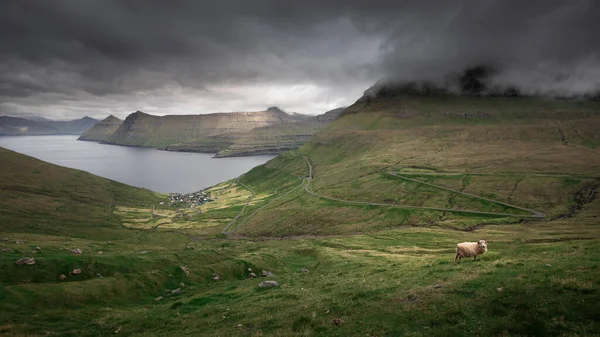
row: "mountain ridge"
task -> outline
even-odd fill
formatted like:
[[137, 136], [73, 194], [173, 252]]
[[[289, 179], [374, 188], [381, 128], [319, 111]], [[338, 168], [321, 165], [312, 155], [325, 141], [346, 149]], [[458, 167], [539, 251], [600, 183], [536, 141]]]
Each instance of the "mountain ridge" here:
[[288, 113], [277, 107], [270, 107], [263, 111], [245, 112], [222, 112], [200, 115], [176, 115], [156, 116], [138, 110], [130, 114], [122, 121], [111, 115], [82, 135], [79, 140], [96, 141], [107, 144], [128, 146], [151, 147], [172, 151], [215, 153], [217, 157], [242, 156], [265, 154], [275, 154], [299, 147], [310, 139], [313, 134], [332, 121], [343, 109], [338, 108], [317, 116]]
[[0, 135], [79, 135], [83, 133], [94, 125], [99, 121], [88, 116], [78, 119], [66, 121], [55, 121], [40, 117], [35, 120], [20, 117], [4, 116], [0, 116]]

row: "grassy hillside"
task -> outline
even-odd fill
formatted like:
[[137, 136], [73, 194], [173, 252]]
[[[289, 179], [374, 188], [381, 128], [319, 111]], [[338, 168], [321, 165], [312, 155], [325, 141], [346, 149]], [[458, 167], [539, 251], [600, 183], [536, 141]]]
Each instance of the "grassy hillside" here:
[[142, 203], [152, 203], [165, 198], [148, 190], [135, 188], [81, 171], [65, 168], [34, 159], [0, 147], [0, 215], [1, 231], [6, 232], [31, 233], [39, 233], [77, 237], [111, 237], [122, 228], [120, 220], [113, 214], [115, 205], [133, 205], [138, 206]]
[[303, 186], [270, 204], [255, 205], [262, 210], [246, 220], [236, 233], [243, 235], [274, 235], [333, 234], [375, 231], [394, 227], [417, 226], [464, 229], [486, 223], [517, 222], [536, 212], [548, 219], [568, 212], [575, 202], [575, 194], [593, 190], [599, 185], [600, 151], [597, 146], [600, 139], [600, 116], [597, 102], [572, 102], [527, 98], [507, 98], [440, 96], [398, 96], [369, 102], [359, 102], [346, 109], [345, 115], [314, 136], [312, 141], [293, 154], [287, 153], [243, 176], [242, 181], [259, 193], [279, 195], [287, 192], [275, 177], [286, 176], [302, 185], [301, 178], [309, 173], [304, 157], [312, 163], [313, 175], [309, 189], [322, 197], [316, 197], [306, 192]]
[[316, 132], [326, 127], [327, 123], [320, 123], [314, 119], [310, 121], [291, 123], [262, 127], [253, 129], [248, 132], [237, 135], [226, 149], [219, 151], [216, 156], [219, 157], [244, 156], [251, 155], [276, 154], [291, 150], [296, 150], [309, 141]]
[[[82, 335], [179, 336], [183, 335], [234, 336], [421, 336], [526, 336], [591, 335], [600, 330], [600, 284], [598, 280], [600, 253], [598, 151], [598, 108], [594, 104], [540, 100], [450, 97], [394, 97], [383, 101], [357, 102], [345, 116], [332, 123], [298, 151], [287, 152], [235, 179], [212, 187], [207, 191], [216, 201], [197, 207], [160, 205], [161, 195], [120, 185], [111, 193], [101, 194], [113, 182], [6, 152], [4, 159], [20, 163], [1, 175], [34, 204], [58, 200], [75, 200], [90, 214], [102, 214], [113, 222], [97, 229], [91, 222], [78, 233], [66, 231], [84, 220], [82, 212], [76, 222], [67, 222], [70, 213], [48, 208], [34, 221], [22, 221], [20, 226], [9, 225], [32, 211], [28, 203], [11, 204], [13, 211], [0, 221], [1, 247], [13, 251], [0, 253], [0, 292], [0, 335]], [[477, 259], [453, 263], [457, 242], [488, 239], [489, 251]], [[45, 216], [65, 230], [52, 232], [35, 224]], [[73, 191], [90, 188], [102, 203], [91, 202]], [[26, 188], [35, 175], [50, 170], [63, 172], [38, 180], [31, 189]], [[15, 260], [29, 255], [37, 259], [34, 266], [16, 265]], [[260, 281], [277, 280], [278, 288], [259, 288]], [[83, 248], [81, 256], [68, 253], [72, 248]], [[266, 270], [275, 276], [251, 277]], [[40, 186], [54, 180], [48, 193]], [[71, 180], [82, 184], [62, 189]], [[84, 271], [78, 275], [68, 274], [76, 267]], [[87, 187], [97, 183], [105, 188]]]

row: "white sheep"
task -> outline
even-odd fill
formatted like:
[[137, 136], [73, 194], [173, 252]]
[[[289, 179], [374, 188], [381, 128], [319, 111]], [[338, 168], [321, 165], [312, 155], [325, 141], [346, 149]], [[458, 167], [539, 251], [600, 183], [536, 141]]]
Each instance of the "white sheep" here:
[[480, 240], [477, 242], [465, 242], [457, 244], [456, 256], [455, 257], [455, 263], [459, 259], [465, 257], [474, 257], [474, 260], [476, 260], [476, 257], [487, 252], [487, 240]]

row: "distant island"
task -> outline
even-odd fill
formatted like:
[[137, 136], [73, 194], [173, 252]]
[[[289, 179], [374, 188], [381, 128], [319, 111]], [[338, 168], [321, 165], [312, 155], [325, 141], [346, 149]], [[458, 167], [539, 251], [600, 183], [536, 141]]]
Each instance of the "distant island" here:
[[60, 121], [52, 120], [37, 116], [25, 117], [0, 116], [0, 136], [35, 135], [80, 135], [100, 121], [98, 120], [87, 116], [80, 119], [65, 121]]
[[82, 134], [79, 140], [88, 141], [95, 141], [107, 144], [127, 146], [148, 147], [171, 151], [216, 153], [215, 157], [227, 157], [277, 154], [285, 151], [297, 149], [310, 140], [313, 134], [322, 129], [331, 122], [342, 112], [343, 108], [335, 109], [320, 115], [314, 116], [292, 113], [287, 113], [276, 107], [271, 107], [263, 111], [247, 112], [217, 113], [197, 115], [177, 115], [157, 116], [138, 111], [131, 114], [123, 121], [112, 115], [101, 121]]

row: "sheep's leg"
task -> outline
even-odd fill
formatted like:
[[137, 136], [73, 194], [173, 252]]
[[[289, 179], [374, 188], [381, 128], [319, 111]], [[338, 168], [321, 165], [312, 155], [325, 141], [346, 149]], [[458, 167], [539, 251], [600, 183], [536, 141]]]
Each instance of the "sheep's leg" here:
[[474, 256], [474, 261], [476, 261], [476, 259], [477, 255]]
[[454, 260], [456, 262], [459, 258], [460, 254], [457, 253]]

